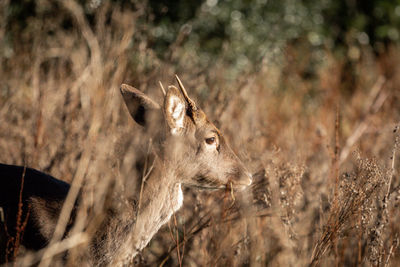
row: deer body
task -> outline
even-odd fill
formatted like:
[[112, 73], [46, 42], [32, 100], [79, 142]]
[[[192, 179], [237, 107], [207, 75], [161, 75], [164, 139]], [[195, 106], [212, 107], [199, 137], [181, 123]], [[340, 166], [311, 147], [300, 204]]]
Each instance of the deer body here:
[[[26, 220], [26, 226], [23, 230], [23, 238], [20, 243], [29, 249], [38, 250], [44, 247], [47, 243], [54, 229], [58, 216], [60, 210], [70, 188], [69, 184], [55, 178], [33, 169], [20, 166], [16, 166], [0, 164], [1, 183], [0, 188], [0, 206], [3, 210], [5, 217], [6, 225], [2, 225], [0, 221], [0, 232], [5, 230], [5, 226], [7, 230], [5, 238], [9, 236], [15, 238], [17, 234], [16, 226], [22, 227]], [[0, 247], [1, 251], [0, 260], [4, 260], [4, 240], [0, 240]], [[20, 215], [20, 222], [17, 223], [18, 212]], [[48, 214], [45, 218], [44, 213]]]
[[[219, 130], [209, 121], [203, 111], [188, 97], [185, 89], [177, 76], [180, 90], [171, 85], [166, 92], [162, 107], [138, 90], [127, 85], [121, 85], [121, 92], [126, 105], [133, 119], [145, 128], [152, 128], [163, 132], [164, 138], [154, 150], [155, 157], [150, 170], [145, 177], [143, 190], [137, 199], [137, 203], [129, 206], [126, 212], [113, 209], [111, 216], [107, 216], [91, 241], [91, 261], [93, 265], [123, 265], [131, 261], [138, 251], [142, 250], [157, 232], [183, 204], [182, 186], [191, 186], [212, 189], [224, 188], [228, 185], [237, 188], [242, 188], [251, 184], [251, 176], [240, 161], [228, 146]], [[7, 239], [13, 237], [28, 249], [37, 250], [46, 246], [52, 236], [63, 204], [69, 190], [69, 184], [33, 169], [0, 164], [0, 207], [4, 210], [6, 233], [0, 228], [0, 263], [5, 260], [4, 256]], [[160, 119], [165, 121], [166, 128], [159, 127]], [[17, 236], [22, 226], [23, 236]], [[71, 226], [75, 215], [71, 214]], [[22, 214], [18, 215], [22, 205]]]

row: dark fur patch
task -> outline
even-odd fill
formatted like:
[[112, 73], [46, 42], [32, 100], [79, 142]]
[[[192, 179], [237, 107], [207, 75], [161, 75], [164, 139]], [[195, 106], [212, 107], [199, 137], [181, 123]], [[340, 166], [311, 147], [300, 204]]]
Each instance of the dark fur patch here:
[[219, 183], [214, 179], [213, 179], [206, 175], [198, 175], [200, 176], [197, 176], [193, 179], [198, 183], [195, 183], [199, 185], [200, 186], [208, 186], [215, 187], [219, 185], [221, 183]]

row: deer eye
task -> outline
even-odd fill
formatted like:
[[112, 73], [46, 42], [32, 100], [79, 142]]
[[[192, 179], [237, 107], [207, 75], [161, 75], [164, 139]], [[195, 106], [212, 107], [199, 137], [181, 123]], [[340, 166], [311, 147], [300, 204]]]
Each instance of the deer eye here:
[[206, 138], [205, 141], [208, 145], [210, 145], [214, 144], [216, 139], [214, 138], [216, 137], [209, 137], [211, 138]]

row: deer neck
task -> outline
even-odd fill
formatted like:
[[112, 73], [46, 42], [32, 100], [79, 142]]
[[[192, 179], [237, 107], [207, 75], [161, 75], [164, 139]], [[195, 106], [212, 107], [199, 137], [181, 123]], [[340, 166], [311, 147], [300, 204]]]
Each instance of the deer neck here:
[[169, 221], [171, 217], [183, 204], [183, 195], [181, 181], [180, 177], [183, 175], [177, 167], [180, 162], [178, 161], [172, 162], [163, 158], [161, 153], [156, 153], [161, 156], [156, 156], [147, 173], [143, 182], [143, 189], [139, 197], [137, 208], [137, 217], [125, 241], [119, 248], [117, 254], [114, 254], [114, 258], [113, 265], [123, 265], [133, 259], [136, 254], [144, 248], [163, 225]]
[[163, 225], [168, 222], [172, 215], [182, 206], [183, 200], [183, 193], [181, 188], [181, 184], [177, 182], [177, 178], [174, 169], [169, 167], [167, 163], [156, 157], [153, 168], [144, 182], [144, 185], [140, 200], [138, 202], [138, 208], [136, 221], [125, 245], [121, 247], [120, 253], [125, 254], [121, 259], [130, 260], [149, 243], [152, 238]]
[[[100, 262], [109, 262], [113, 266], [124, 266], [132, 261], [136, 254], [144, 248], [163, 225], [168, 222], [172, 215], [182, 206], [183, 200], [183, 194], [181, 186], [177, 178], [176, 165], [165, 161], [156, 156], [150, 172], [146, 174], [140, 198], [136, 205], [136, 220], [111, 219], [111, 223], [110, 231], [114, 233], [113, 235], [121, 235], [121, 238], [109, 237], [113, 240], [125, 240], [117, 244], [111, 244], [104, 256], [99, 254]], [[117, 230], [113, 232], [114, 227]]]

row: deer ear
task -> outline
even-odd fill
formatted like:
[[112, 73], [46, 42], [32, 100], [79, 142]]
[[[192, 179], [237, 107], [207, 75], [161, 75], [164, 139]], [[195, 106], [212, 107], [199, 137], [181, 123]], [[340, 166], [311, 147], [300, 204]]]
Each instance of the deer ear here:
[[169, 86], [164, 101], [164, 108], [165, 118], [171, 131], [172, 135], [178, 135], [182, 133], [187, 125], [186, 106], [186, 102], [182, 95], [179, 91], [175, 86]]
[[153, 113], [160, 113], [160, 106], [150, 98], [146, 95], [137, 89], [133, 87], [126, 84], [122, 84], [120, 88], [121, 93], [123, 97], [125, 103], [131, 116], [139, 125], [144, 126], [148, 126], [150, 120], [152, 120]]

